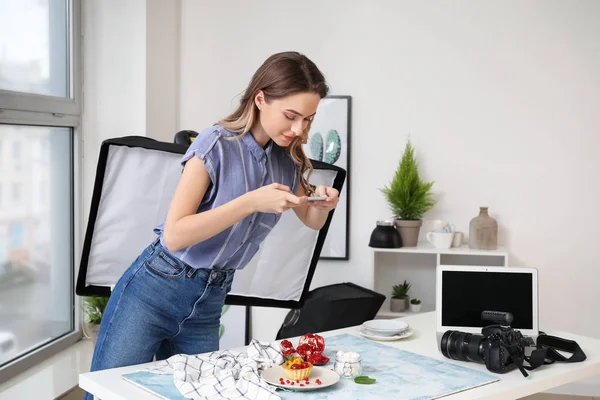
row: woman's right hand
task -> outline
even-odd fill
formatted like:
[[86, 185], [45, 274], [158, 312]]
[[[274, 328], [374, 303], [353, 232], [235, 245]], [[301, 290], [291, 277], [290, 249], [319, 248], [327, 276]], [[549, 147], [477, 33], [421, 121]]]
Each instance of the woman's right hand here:
[[278, 183], [273, 183], [249, 192], [243, 196], [247, 196], [250, 206], [253, 212], [273, 213], [281, 213], [292, 208], [298, 207], [306, 202], [306, 196], [300, 197], [294, 195], [289, 187]]

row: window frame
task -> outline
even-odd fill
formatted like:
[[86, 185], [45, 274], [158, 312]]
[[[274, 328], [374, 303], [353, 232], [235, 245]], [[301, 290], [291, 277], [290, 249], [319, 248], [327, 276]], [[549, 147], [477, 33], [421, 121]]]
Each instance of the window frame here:
[[70, 287], [72, 291], [72, 306], [73, 330], [42, 345], [0, 368], [0, 382], [4, 382], [31, 368], [72, 345], [82, 338], [82, 328], [83, 314], [81, 310], [81, 300], [75, 293], [76, 274], [78, 270], [77, 265], [81, 253], [82, 223], [82, 194], [83, 138], [81, 129], [83, 106], [83, 86], [82, 9], [81, 0], [67, 0], [67, 20], [70, 26], [68, 34], [69, 43], [68, 58], [70, 98], [23, 93], [0, 89], [0, 124], [59, 127], [68, 127], [72, 129], [71, 177], [71, 189], [72, 235], [70, 239], [72, 245]]

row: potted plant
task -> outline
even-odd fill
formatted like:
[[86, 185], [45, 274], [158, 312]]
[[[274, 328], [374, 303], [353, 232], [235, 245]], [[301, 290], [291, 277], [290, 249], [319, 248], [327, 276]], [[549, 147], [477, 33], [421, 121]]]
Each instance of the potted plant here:
[[421, 306], [421, 302], [419, 299], [415, 298], [412, 298], [410, 302], [410, 311], [416, 313], [420, 311]]
[[391, 297], [390, 310], [393, 312], [402, 312], [406, 310], [408, 306], [408, 292], [411, 285], [406, 280], [401, 284], [393, 286], [392, 299]]
[[403, 247], [414, 247], [417, 245], [423, 214], [430, 210], [436, 203], [432, 196], [431, 189], [434, 182], [425, 182], [421, 180], [418, 170], [418, 164], [415, 157], [414, 148], [409, 140], [408, 140], [401, 160], [389, 185], [380, 190], [383, 192], [390, 207], [394, 214], [396, 228], [400, 231]]
[[108, 297], [100, 297], [90, 296], [88, 297], [84, 297], [84, 311], [87, 317], [87, 324], [90, 329], [90, 335], [94, 345], [95, 346], [97, 339], [101, 321], [104, 311], [109, 299]]

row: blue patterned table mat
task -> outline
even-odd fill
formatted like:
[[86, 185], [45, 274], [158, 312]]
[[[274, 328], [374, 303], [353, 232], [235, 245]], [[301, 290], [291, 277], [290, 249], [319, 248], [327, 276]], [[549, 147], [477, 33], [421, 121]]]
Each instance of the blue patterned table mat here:
[[[420, 355], [392, 347], [360, 337], [348, 334], [343, 334], [325, 338], [325, 354], [332, 359], [324, 368], [332, 368], [337, 350], [358, 352], [361, 356], [363, 364], [363, 374], [376, 379], [376, 383], [371, 385], [356, 384], [352, 379], [341, 379], [336, 385], [318, 390], [306, 392], [277, 391], [283, 400], [292, 399], [307, 399], [330, 400], [335, 399], [356, 400], [418, 400], [433, 399], [496, 381], [499, 379], [494, 375]], [[145, 372], [124, 374], [124, 378], [146, 390], [165, 399], [176, 400], [184, 400], [173, 383], [173, 375], [161, 375]]]
[[359, 352], [363, 363], [363, 374], [376, 379], [376, 383], [369, 385], [356, 384], [353, 380], [342, 378], [336, 385], [316, 391], [306, 392], [277, 391], [283, 399], [295, 399], [306, 398], [323, 400], [338, 399], [351, 400], [355, 399], [366, 400], [400, 399], [411, 400], [420, 400], [436, 398], [482, 385], [499, 380], [495, 375], [427, 357], [392, 347], [360, 337], [348, 334], [343, 334], [325, 338], [326, 355], [332, 358], [325, 368], [333, 368], [334, 355], [338, 350]]
[[157, 374], [149, 372], [139, 372], [124, 374], [123, 378], [141, 388], [161, 398], [169, 400], [190, 400], [181, 395], [174, 383], [174, 378], [173, 374]]

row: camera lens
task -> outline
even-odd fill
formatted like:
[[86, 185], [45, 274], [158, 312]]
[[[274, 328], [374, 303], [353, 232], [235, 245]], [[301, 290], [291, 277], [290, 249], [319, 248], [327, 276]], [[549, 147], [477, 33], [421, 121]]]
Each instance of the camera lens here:
[[483, 354], [484, 336], [478, 334], [474, 334], [450, 330], [445, 332], [441, 340], [441, 350], [443, 355], [448, 358], [456, 360], [483, 363], [484, 361]]

